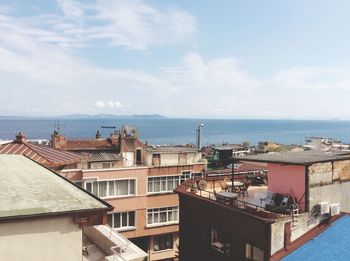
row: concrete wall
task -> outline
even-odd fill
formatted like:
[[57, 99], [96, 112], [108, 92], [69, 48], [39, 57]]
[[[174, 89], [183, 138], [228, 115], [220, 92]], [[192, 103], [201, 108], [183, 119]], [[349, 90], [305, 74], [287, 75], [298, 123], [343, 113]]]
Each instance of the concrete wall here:
[[290, 194], [292, 190], [299, 203], [300, 208], [303, 209], [305, 202], [305, 166], [288, 165], [284, 165], [268, 163], [268, 190], [275, 193], [286, 194]]
[[310, 186], [309, 195], [309, 202], [310, 210], [321, 201], [327, 201], [331, 203], [339, 203], [340, 205], [341, 211], [349, 212], [350, 210], [350, 160], [345, 160], [343, 161], [339, 161], [324, 163], [314, 164], [309, 167], [309, 182]]
[[276, 222], [271, 224], [271, 255], [272, 255], [284, 247], [284, 228], [285, 222], [289, 221], [286, 219], [281, 219]]
[[0, 223], [0, 260], [23, 261], [23, 260], [30, 261], [46, 260], [55, 261], [73, 261], [82, 260], [82, 230], [74, 222], [72, 217], [52, 217], [45, 219], [40, 219], [24, 220], [12, 222], [4, 222]]
[[179, 164], [179, 154], [177, 153], [165, 153], [167, 154], [163, 153], [165, 154], [160, 154], [161, 160], [161, 165], [174, 165]]
[[321, 186], [310, 188], [310, 210], [315, 205], [322, 201], [327, 201], [331, 203], [339, 203], [341, 211], [345, 212], [349, 212], [350, 210], [350, 182], [346, 182], [342, 183], [337, 181], [332, 184], [323, 186]]

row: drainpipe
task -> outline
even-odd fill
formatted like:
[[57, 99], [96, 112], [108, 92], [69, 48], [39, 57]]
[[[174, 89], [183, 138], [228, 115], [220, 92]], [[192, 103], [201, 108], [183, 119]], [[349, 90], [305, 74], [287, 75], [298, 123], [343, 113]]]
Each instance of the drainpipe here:
[[309, 167], [312, 165], [305, 165], [305, 212], [309, 212]]

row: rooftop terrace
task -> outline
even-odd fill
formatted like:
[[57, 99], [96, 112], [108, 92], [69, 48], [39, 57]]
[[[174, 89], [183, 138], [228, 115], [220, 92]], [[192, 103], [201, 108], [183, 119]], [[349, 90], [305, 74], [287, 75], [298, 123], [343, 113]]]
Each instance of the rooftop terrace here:
[[[281, 209], [280, 205], [267, 208], [271, 201], [270, 194], [267, 189], [267, 185], [253, 186], [249, 186], [246, 193], [239, 193], [238, 191], [232, 192], [232, 188], [224, 189], [223, 186], [224, 181], [207, 177], [206, 181], [205, 188], [197, 189], [193, 186], [198, 180], [190, 179], [177, 188], [177, 192], [186, 193], [203, 198], [222, 205], [242, 212], [247, 214], [252, 215], [265, 221], [272, 221], [278, 218], [290, 217], [290, 211], [285, 208]], [[235, 182], [238, 186], [242, 186], [243, 181], [236, 180]], [[232, 181], [226, 182], [229, 184]]]

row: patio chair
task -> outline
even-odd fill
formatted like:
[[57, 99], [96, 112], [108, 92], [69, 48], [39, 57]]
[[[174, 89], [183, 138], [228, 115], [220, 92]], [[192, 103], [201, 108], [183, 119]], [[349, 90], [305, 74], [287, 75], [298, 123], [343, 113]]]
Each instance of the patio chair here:
[[248, 189], [250, 184], [246, 181], [245, 180], [244, 185], [240, 190], [240, 194], [244, 196], [248, 195]]
[[227, 191], [228, 189], [228, 187], [226, 183], [225, 182], [221, 182], [220, 185], [222, 191]]
[[275, 194], [273, 192], [267, 191], [267, 194], [265, 198], [260, 198], [261, 204], [262, 206], [262, 202], [266, 202], [266, 204], [272, 204], [270, 203], [274, 200]]

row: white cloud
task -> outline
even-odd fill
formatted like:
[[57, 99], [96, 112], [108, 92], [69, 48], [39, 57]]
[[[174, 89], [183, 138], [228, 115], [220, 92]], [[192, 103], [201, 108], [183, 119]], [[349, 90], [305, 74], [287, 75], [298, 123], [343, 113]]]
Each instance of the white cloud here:
[[271, 80], [271, 83], [284, 88], [301, 89], [307, 89], [316, 91], [329, 90], [350, 90], [350, 79], [349, 74], [342, 70], [338, 68], [322, 67], [297, 67], [293, 68], [289, 68], [281, 71]]
[[88, 3], [71, 0], [57, 0], [57, 4], [61, 14], [48, 13], [35, 17], [28, 17], [23, 20], [32, 25], [37, 27], [50, 29], [52, 35], [46, 35], [40, 39], [49, 43], [53, 42], [58, 44], [67, 48], [76, 48], [88, 45], [93, 45], [97, 39], [102, 41], [107, 45], [118, 46], [130, 49], [139, 49], [144, 50], [154, 46], [162, 46], [188, 42], [197, 31], [196, 24], [196, 19], [191, 15], [183, 10], [175, 8], [157, 8], [140, 0], [119, 0], [115, 1], [99, 0]]
[[96, 101], [94, 104], [94, 106], [101, 109], [104, 108], [121, 108], [123, 107], [121, 102], [117, 101], [118, 102], [108, 101], [107, 102], [101, 101]]
[[[187, 27], [181, 23], [192, 16], [175, 9], [160, 10], [139, 1], [110, 3], [98, 2], [89, 7], [81, 4], [70, 6], [63, 1], [65, 17], [51, 15], [39, 17], [28, 22], [0, 12], [0, 77], [1, 81], [0, 94], [4, 101], [0, 105], [1, 114], [14, 115], [29, 115], [33, 113], [52, 115], [59, 114], [109, 112], [118, 109], [119, 114], [148, 113], [159, 113], [170, 116], [187, 117], [253, 118], [258, 117], [311, 117], [315, 115], [322, 117], [350, 117], [347, 107], [347, 95], [342, 95], [350, 86], [348, 69], [298, 67], [282, 70], [269, 79], [255, 79], [245, 70], [234, 57], [227, 57], [208, 59], [197, 53], [189, 53], [180, 60], [178, 65], [161, 68], [152, 73], [139, 70], [121, 69], [102, 69], [76, 57], [75, 49], [93, 39], [101, 38], [98, 34], [103, 33], [107, 42], [129, 48], [145, 48], [177, 41], [185, 35], [191, 35], [195, 29], [192, 22]], [[125, 25], [119, 25], [122, 21], [112, 21], [116, 3], [124, 10], [133, 28], [129, 28]], [[106, 18], [105, 22], [100, 24], [101, 28], [89, 25], [92, 19], [102, 21], [102, 17]], [[46, 17], [47, 29], [35, 24]], [[160, 29], [155, 26], [168, 21], [171, 26], [166, 25]], [[73, 16], [82, 17], [79, 24], [74, 22]], [[169, 35], [169, 39], [161, 39], [167, 31]], [[103, 10], [98, 10], [97, 6], [104, 4]], [[180, 32], [171, 34], [173, 28]], [[135, 32], [145, 33], [139, 36]], [[180, 26], [174, 25], [180, 21]]]

